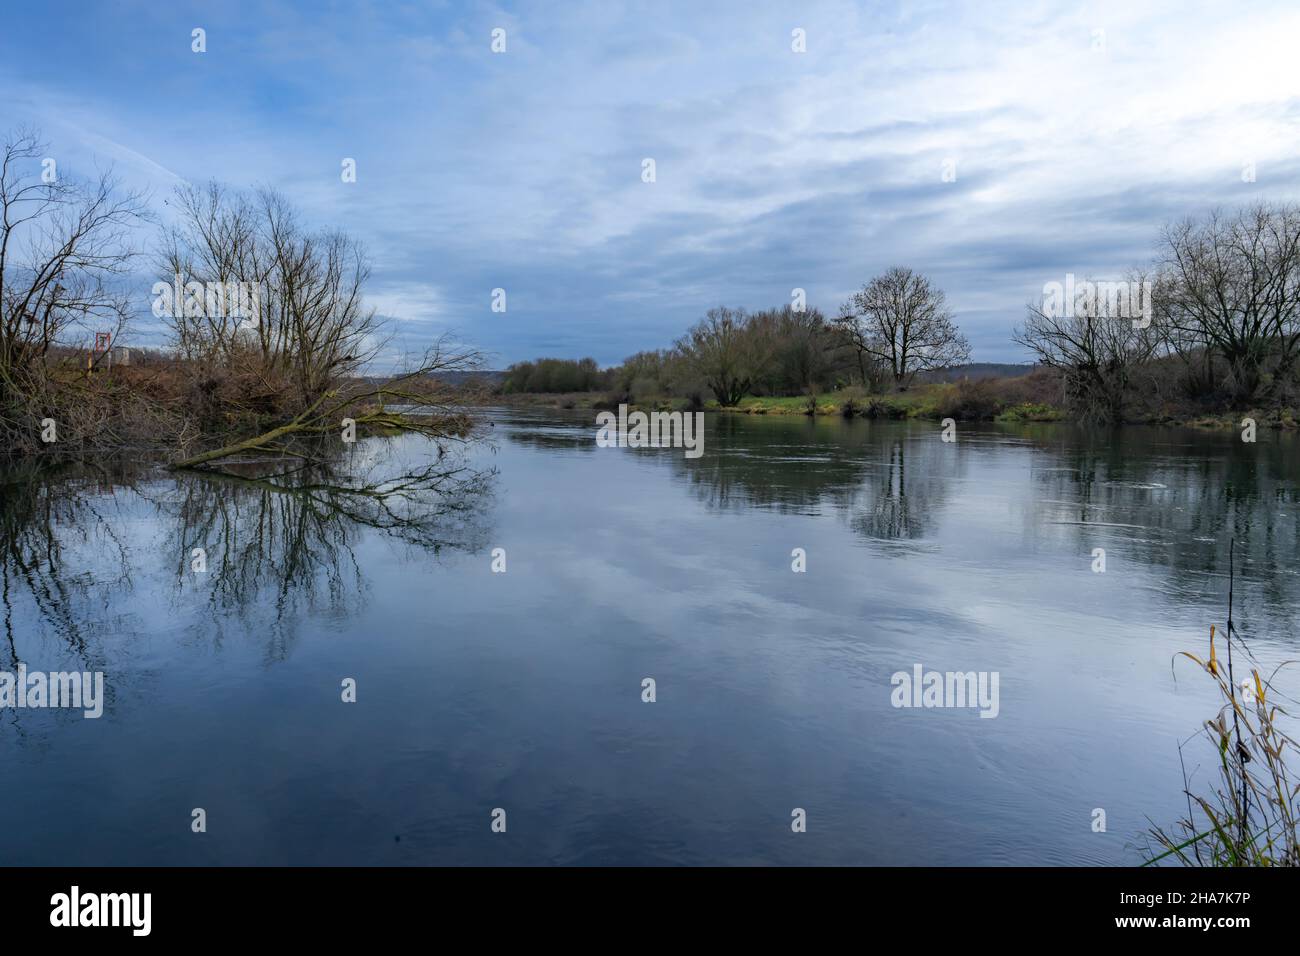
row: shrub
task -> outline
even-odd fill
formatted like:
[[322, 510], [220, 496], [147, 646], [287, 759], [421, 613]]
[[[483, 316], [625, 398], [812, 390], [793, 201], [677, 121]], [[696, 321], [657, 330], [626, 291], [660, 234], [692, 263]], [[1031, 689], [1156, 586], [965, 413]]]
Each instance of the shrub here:
[[1006, 404], [999, 392], [999, 386], [990, 379], [958, 383], [940, 394], [935, 404], [935, 412], [938, 417], [969, 421], [980, 420], [992, 420], [1002, 411]]

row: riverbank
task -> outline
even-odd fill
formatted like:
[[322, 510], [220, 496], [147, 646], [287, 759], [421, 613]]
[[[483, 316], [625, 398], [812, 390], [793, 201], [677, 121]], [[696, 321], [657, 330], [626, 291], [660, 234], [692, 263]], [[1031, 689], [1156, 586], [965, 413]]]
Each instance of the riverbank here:
[[[1072, 420], [1064, 408], [1046, 401], [1016, 401], [1000, 396], [996, 381], [984, 386], [980, 383], [938, 383], [915, 386], [907, 391], [871, 394], [853, 387], [811, 396], [747, 396], [734, 406], [725, 408], [712, 400], [695, 407], [687, 399], [653, 396], [629, 402], [630, 407], [646, 410], [698, 410], [734, 415], [803, 416], [939, 421], [949, 417], [959, 421], [1024, 422], [1068, 422]], [[1189, 413], [1176, 409], [1124, 422], [1130, 425], [1159, 425], [1219, 429], [1241, 428], [1243, 419], [1253, 419], [1258, 429], [1297, 430], [1300, 426], [1300, 412], [1290, 408], [1269, 411], [1255, 410], [1214, 413]], [[571, 393], [519, 393], [492, 396], [501, 405], [595, 411], [616, 407], [618, 403], [602, 392], [575, 392]]]

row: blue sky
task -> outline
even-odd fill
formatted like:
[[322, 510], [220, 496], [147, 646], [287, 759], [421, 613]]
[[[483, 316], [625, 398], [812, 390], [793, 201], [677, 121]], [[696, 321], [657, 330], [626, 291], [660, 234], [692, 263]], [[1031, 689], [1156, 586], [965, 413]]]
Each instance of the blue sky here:
[[[127, 185], [150, 189], [156, 206], [180, 181], [275, 185], [317, 224], [344, 228], [364, 243], [374, 264], [369, 300], [395, 323], [397, 346], [418, 350], [446, 330], [489, 351], [494, 367], [541, 355], [591, 356], [608, 365], [637, 350], [666, 346], [713, 304], [760, 308], [788, 303], [796, 286], [828, 314], [874, 274], [896, 263], [919, 269], [939, 282], [981, 361], [1023, 361], [1009, 334], [1045, 283], [1073, 274], [1112, 277], [1149, 260], [1163, 221], [1259, 199], [1296, 199], [1300, 180], [1300, 71], [1294, 67], [1300, 12], [1294, 3], [760, 3], [349, 3], [60, 3], [8, 5], [0, 38], [0, 128], [37, 124], [65, 176], [112, 165]], [[142, 276], [136, 341], [150, 343], [149, 277]], [[506, 289], [507, 312], [490, 311], [492, 289]], [[344, 157], [357, 160], [357, 182], [341, 182]], [[190, 51], [195, 27], [206, 30], [207, 53]], [[495, 28], [505, 29], [506, 53], [490, 51]], [[645, 157], [656, 160], [656, 182], [641, 181]], [[807, 53], [791, 51], [795, 29], [805, 30]]]

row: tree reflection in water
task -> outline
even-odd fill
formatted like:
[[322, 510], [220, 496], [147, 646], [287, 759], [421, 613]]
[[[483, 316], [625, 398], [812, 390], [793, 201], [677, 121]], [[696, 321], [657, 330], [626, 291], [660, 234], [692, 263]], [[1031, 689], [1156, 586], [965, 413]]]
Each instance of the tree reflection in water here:
[[[411, 557], [480, 548], [485, 540], [484, 519], [495, 472], [471, 469], [457, 453], [442, 453], [433, 460], [404, 460], [399, 453], [347, 456], [347, 461], [269, 472], [261, 465], [228, 467], [220, 473], [184, 474], [157, 506], [175, 529], [174, 592], [179, 600], [197, 590], [210, 606], [212, 634], [219, 643], [230, 624], [239, 632], [264, 632], [269, 659], [284, 658], [304, 610], [348, 617], [364, 599], [368, 582], [356, 549], [368, 534], [405, 548]], [[204, 548], [207, 570], [203, 575], [191, 570], [195, 548]]]
[[[108, 639], [118, 652], [129, 652], [132, 638], [163, 613], [185, 621], [194, 638], [221, 641], [228, 626], [266, 641], [267, 659], [283, 659], [304, 609], [348, 616], [363, 603], [368, 586], [364, 562], [357, 552], [369, 536], [426, 558], [450, 550], [472, 550], [482, 546], [495, 472], [472, 469], [458, 453], [424, 455], [399, 441], [394, 448], [358, 447], [328, 464], [281, 469], [237, 465], [219, 473], [165, 473], [149, 463], [75, 464], [53, 471], [26, 464], [0, 472], [0, 608], [3, 612], [3, 667], [12, 670], [20, 660], [79, 669], [109, 669]], [[153, 578], [159, 573], [173, 581], [169, 599], [158, 600], [156, 590], [142, 586], [138, 608], [128, 601], [138, 577]], [[204, 550], [205, 572], [191, 570], [196, 547]], [[206, 611], [193, 615], [196, 598]]]

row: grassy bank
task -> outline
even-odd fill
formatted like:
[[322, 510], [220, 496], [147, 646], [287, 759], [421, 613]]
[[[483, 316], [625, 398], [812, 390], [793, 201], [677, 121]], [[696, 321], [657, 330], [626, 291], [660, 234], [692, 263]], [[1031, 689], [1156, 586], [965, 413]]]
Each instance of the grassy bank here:
[[[1025, 422], [1066, 422], [1071, 418], [1061, 404], [1047, 399], [1039, 388], [1027, 387], [1025, 379], [986, 379], [974, 382], [920, 384], [903, 392], [870, 393], [854, 386], [811, 396], [746, 396], [736, 406], [724, 407], [712, 399], [702, 405], [704, 411], [728, 414], [784, 416], [800, 416], [939, 421], [948, 417], [958, 421]], [[1300, 427], [1300, 411], [1290, 408], [1211, 413], [1199, 413], [1171, 406], [1131, 419], [1127, 424], [1182, 426], [1215, 429], [1240, 429], [1244, 418], [1254, 419], [1257, 429], [1294, 430]], [[618, 407], [619, 398], [599, 391], [568, 393], [520, 393], [494, 396], [493, 400], [508, 405], [591, 411]], [[645, 395], [626, 401], [633, 409], [686, 411], [693, 407], [688, 400], [678, 397]]]
[[[1045, 403], [1023, 402], [972, 402], [961, 386], [953, 384], [920, 385], [905, 392], [872, 394], [855, 387], [809, 396], [748, 396], [732, 407], [723, 407], [713, 400], [703, 403], [702, 410], [727, 414], [824, 416], [893, 419], [941, 419], [949, 416], [961, 420], [1058, 421], [1065, 417], [1061, 411]], [[586, 410], [617, 407], [618, 401], [601, 392], [573, 393], [518, 393], [494, 396], [494, 400], [506, 405]], [[628, 403], [631, 407], [649, 410], [688, 410], [692, 404], [686, 399], [663, 396], [644, 396]]]
[[878, 418], [901, 420], [912, 419], [938, 420], [950, 417], [958, 420], [1023, 421], [1061, 421], [1065, 416], [1061, 410], [1045, 403], [1005, 400], [972, 400], [968, 390], [957, 384], [932, 384], [918, 386], [904, 392], [872, 394], [853, 388], [811, 396], [773, 397], [748, 397], [728, 412], [767, 415], [805, 415]]

